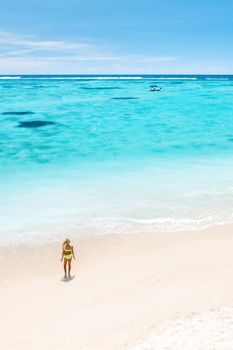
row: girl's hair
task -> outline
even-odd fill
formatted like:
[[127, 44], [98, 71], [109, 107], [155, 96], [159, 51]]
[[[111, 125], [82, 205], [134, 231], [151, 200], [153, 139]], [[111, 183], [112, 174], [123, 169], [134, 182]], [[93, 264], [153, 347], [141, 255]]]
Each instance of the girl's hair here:
[[65, 239], [64, 243], [63, 244], [63, 245], [70, 244], [70, 240], [69, 239]]

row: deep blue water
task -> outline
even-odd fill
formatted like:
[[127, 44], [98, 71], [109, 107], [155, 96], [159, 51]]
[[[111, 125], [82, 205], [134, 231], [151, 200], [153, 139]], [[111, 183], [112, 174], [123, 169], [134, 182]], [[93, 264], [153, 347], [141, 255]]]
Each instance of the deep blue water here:
[[[66, 234], [68, 229], [70, 235], [171, 230], [203, 228], [215, 224], [232, 222], [233, 199], [232, 195], [233, 125], [233, 76], [148, 76], [0, 76], [0, 193], [1, 225], [0, 240], [16, 241], [57, 238]], [[161, 86], [161, 91], [155, 92], [147, 91], [150, 85]]]

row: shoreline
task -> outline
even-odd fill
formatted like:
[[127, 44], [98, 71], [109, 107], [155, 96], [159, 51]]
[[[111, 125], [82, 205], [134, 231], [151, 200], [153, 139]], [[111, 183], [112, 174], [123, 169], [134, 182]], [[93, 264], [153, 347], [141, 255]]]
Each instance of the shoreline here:
[[0, 270], [1, 289], [0, 294], [1, 306], [0, 327], [2, 334], [3, 350], [26, 349], [42, 350], [61, 349], [68, 345], [69, 349], [102, 350], [128, 349], [144, 341], [162, 325], [180, 318], [221, 308], [233, 306], [233, 287], [232, 276], [233, 258], [232, 251], [233, 243], [232, 224], [199, 231], [146, 234], [130, 234], [81, 237], [73, 242], [77, 260], [73, 262], [74, 279], [66, 283], [62, 280], [63, 270], [60, 262], [61, 246], [55, 243], [33, 246], [29, 245], [0, 248], [1, 265]]

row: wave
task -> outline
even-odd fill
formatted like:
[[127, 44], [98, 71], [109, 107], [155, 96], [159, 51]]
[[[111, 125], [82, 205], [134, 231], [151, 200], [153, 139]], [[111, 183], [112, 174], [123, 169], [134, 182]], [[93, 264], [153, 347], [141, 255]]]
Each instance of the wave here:
[[159, 76], [153, 75], [149, 76], [124, 76], [126, 75], [120, 76], [122, 75], [116, 76], [61, 76], [54, 76], [50, 75], [46, 76], [35, 76], [31, 75], [33, 76], [0, 76], [0, 80], [20, 80], [18, 79], [27, 80], [78, 80], [83, 81], [83, 80], [87, 81], [98, 80], [104, 81], [105, 80], [154, 80], [177, 81], [193, 81], [200, 80], [219, 81], [217, 80], [223, 81], [227, 81], [232, 80], [228, 77], [206, 77], [200, 76], [202, 77], [194, 76]]
[[94, 78], [92, 79], [103, 80], [137, 80], [144, 79], [144, 78], [139, 76], [137, 77], [128, 77], [120, 76], [118, 77], [100, 77]]
[[2, 80], [16, 80], [20, 79], [25, 80], [196, 80], [199, 78], [193, 77], [169, 77], [147, 76], [3, 76], [1, 77], [0, 78]]
[[21, 79], [34, 80], [197, 80], [197, 78], [182, 77], [171, 77], [173, 78], [165, 77], [139, 77], [141, 76], [133, 77], [120, 76], [118, 77], [30, 77], [24, 78], [24, 77]]
[[[154, 77], [155, 80], [198, 80], [198, 78], [192, 77]], [[153, 79], [151, 78], [144, 78], [147, 79]]]
[[20, 76], [13, 76], [15, 77], [11, 76], [0, 76], [0, 80], [18, 80], [23, 78]]
[[[202, 230], [206, 229], [210, 227], [218, 226], [222, 226], [226, 224], [233, 224], [233, 217], [230, 213], [226, 213], [218, 216], [210, 215], [205, 217], [189, 218], [162, 217], [146, 219], [148, 218], [121, 217], [110, 218], [108, 217], [101, 217], [90, 220], [90, 224], [95, 233], [95, 228], [97, 233], [100, 227], [106, 234], [115, 233], [120, 233], [122, 234], [130, 232], [132, 233], [147, 232], [172, 232], [191, 231]], [[82, 228], [85, 230], [85, 227]]]
[[[47, 76], [49, 77], [20, 77], [17, 79], [30, 80], [132, 80], [155, 79], [153, 78], [133, 77], [121, 77], [123, 76], [115, 77], [75, 77], [51, 77]], [[10, 77], [7, 79], [16, 79], [16, 77]], [[1, 79], [6, 79], [5, 77]]]

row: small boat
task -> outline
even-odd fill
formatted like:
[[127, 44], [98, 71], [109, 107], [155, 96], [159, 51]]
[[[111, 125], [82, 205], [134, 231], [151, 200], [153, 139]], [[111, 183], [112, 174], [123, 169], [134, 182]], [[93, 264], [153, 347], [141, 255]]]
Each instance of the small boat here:
[[150, 86], [148, 90], [151, 91], [159, 91], [162, 89], [160, 87], [156, 86]]

